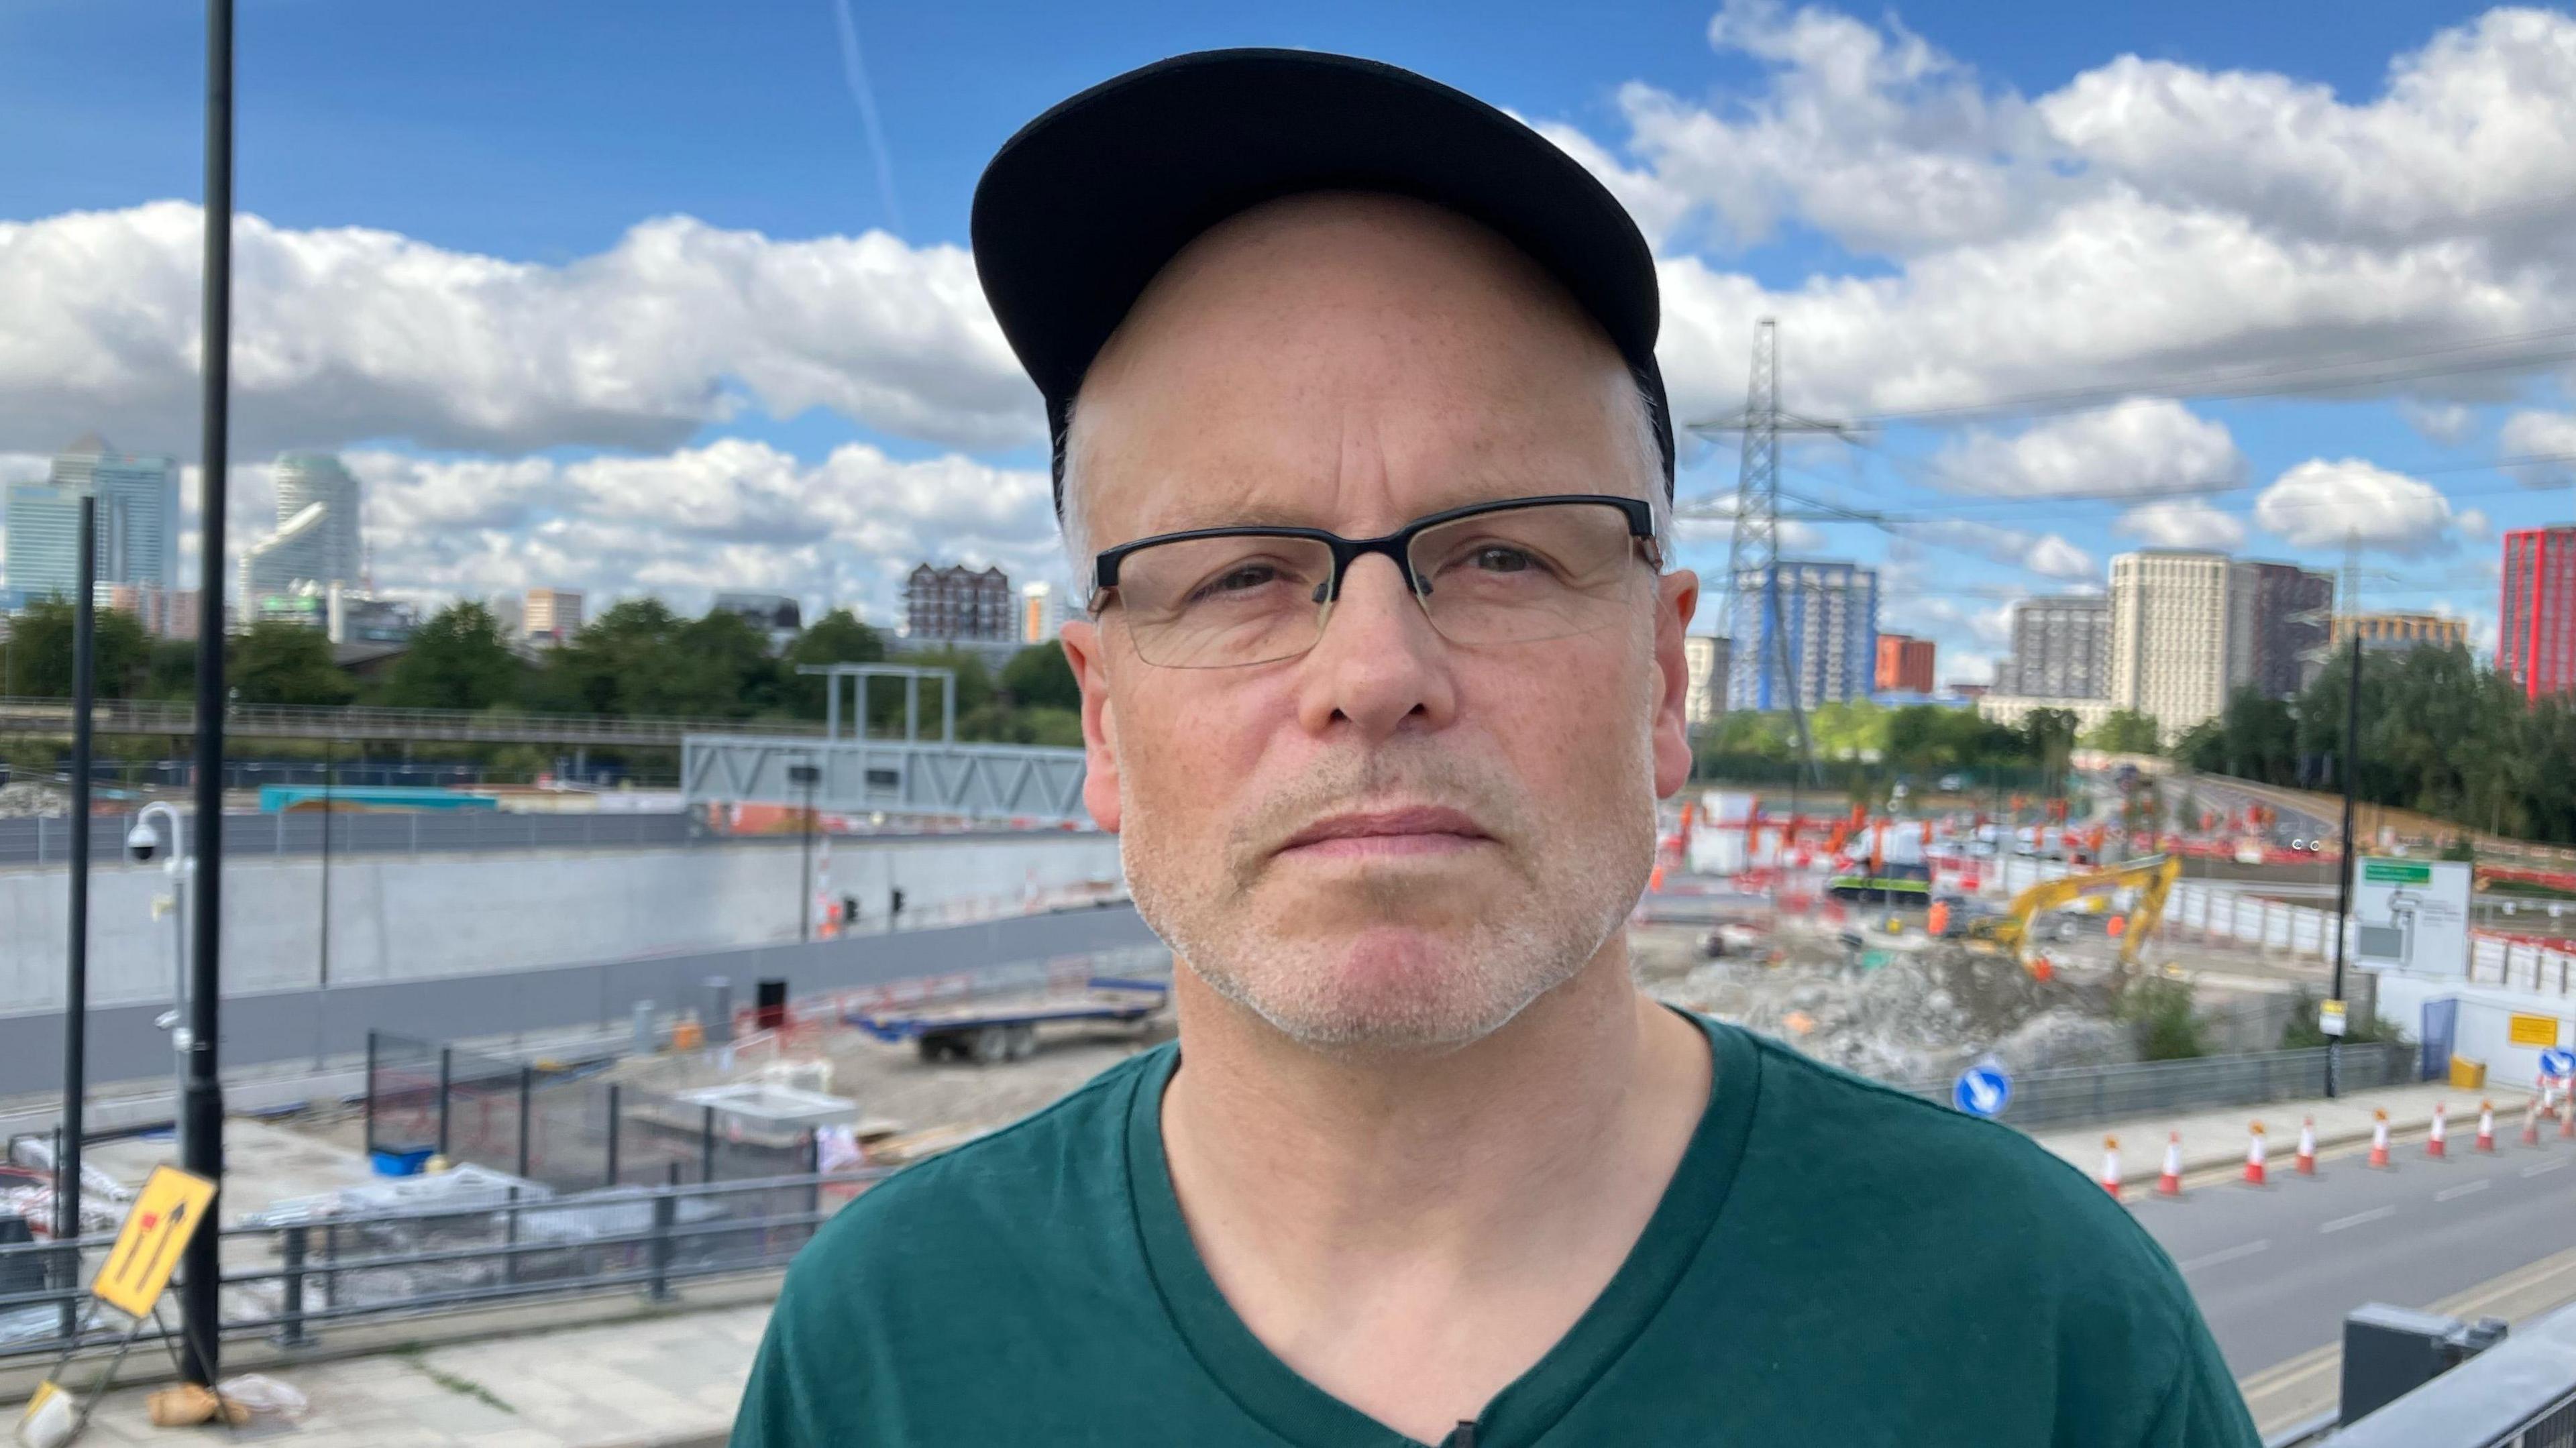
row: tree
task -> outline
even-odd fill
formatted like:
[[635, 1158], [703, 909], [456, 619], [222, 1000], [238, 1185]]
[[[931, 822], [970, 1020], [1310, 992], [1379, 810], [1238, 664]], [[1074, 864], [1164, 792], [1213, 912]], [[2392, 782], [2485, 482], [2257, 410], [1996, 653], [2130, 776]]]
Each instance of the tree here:
[[480, 602], [462, 602], [439, 611], [412, 633], [407, 653], [397, 660], [385, 692], [385, 701], [395, 707], [478, 710], [517, 701], [526, 666], [511, 649], [495, 616]]
[[696, 620], [683, 620], [656, 598], [625, 600], [611, 607], [550, 657], [530, 696], [539, 708], [633, 716], [748, 717], [783, 707], [779, 662], [768, 655], [767, 639], [739, 614], [718, 611]]
[[825, 678], [793, 672], [804, 666], [880, 662], [887, 656], [884, 636], [842, 608], [824, 616], [805, 629], [788, 647], [785, 658], [789, 671], [781, 684], [794, 712], [804, 718], [826, 717]]
[[2115, 753], [2152, 754], [2161, 746], [2158, 722], [2151, 716], [2132, 710], [2113, 710], [2101, 723], [2082, 738], [2087, 747]]
[[998, 684], [1015, 708], [1044, 708], [1078, 711], [1081, 703], [1080, 690], [1062, 646], [1051, 641], [1021, 649], [1004, 666]]
[[236, 697], [243, 703], [289, 705], [343, 705], [357, 694], [357, 684], [334, 664], [330, 642], [322, 631], [291, 622], [265, 621], [254, 624], [231, 643], [226, 673]]
[[[8, 623], [7, 641], [0, 650], [0, 694], [64, 699], [71, 696], [76, 618], [72, 603], [51, 598], [36, 603]], [[94, 612], [93, 664], [97, 698], [124, 698], [140, 681], [152, 644], [137, 618], [109, 608]]]
[[2020, 730], [2024, 755], [2043, 775], [2043, 789], [2050, 793], [2060, 792], [2077, 734], [2077, 720], [2072, 710], [2052, 708], [2030, 710], [2023, 718]]
[[198, 645], [194, 639], [163, 639], [153, 642], [146, 667], [142, 691], [143, 697], [159, 700], [191, 700], [194, 696]]

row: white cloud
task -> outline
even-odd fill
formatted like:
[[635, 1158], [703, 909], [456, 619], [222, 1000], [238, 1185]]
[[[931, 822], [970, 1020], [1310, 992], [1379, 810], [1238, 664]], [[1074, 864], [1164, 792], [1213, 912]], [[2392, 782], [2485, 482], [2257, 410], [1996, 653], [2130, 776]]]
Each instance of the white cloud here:
[[2466, 440], [2475, 429], [2476, 415], [2464, 405], [2450, 402], [2432, 402], [2407, 399], [2400, 403], [2400, 413], [2417, 432], [2431, 441], [2445, 445], [2455, 445]]
[[2132, 398], [2112, 407], [2045, 421], [2009, 437], [1975, 429], [1939, 454], [1937, 483], [1969, 490], [2016, 496], [2095, 495], [2143, 495], [2230, 486], [2243, 476], [2245, 461], [2224, 424], [2199, 417], [2178, 402]]
[[2247, 530], [2239, 520], [2197, 499], [2159, 500], [2128, 509], [2112, 524], [2114, 531], [2137, 538], [2152, 547], [2231, 551], [2244, 545]]
[[2098, 570], [2094, 556], [2055, 533], [2041, 534], [1994, 524], [1962, 520], [1941, 520], [1901, 524], [1901, 536], [1955, 551], [1960, 551], [2052, 578], [2078, 579], [2094, 577]]
[[[675, 216], [639, 223], [610, 250], [555, 267], [450, 251], [386, 232], [354, 228], [291, 230], [243, 216], [235, 239], [234, 436], [242, 453], [399, 437], [429, 448], [516, 452], [569, 445], [670, 448], [739, 405], [738, 387], [776, 417], [824, 406], [882, 432], [970, 448], [1042, 440], [1039, 406], [984, 305], [968, 253], [951, 246], [913, 248], [882, 232], [787, 242]], [[199, 208], [160, 201], [119, 211], [69, 213], [0, 229], [0, 447], [56, 448], [81, 428], [95, 428], [133, 450], [192, 452], [197, 412]]]
[[2536, 459], [2513, 470], [2520, 480], [2534, 487], [2561, 487], [2576, 485], [2576, 414], [2523, 409], [2511, 415], [2502, 426], [2499, 439], [2500, 451], [2506, 456]]
[[1060, 572], [1049, 482], [1044, 473], [998, 469], [956, 455], [909, 463], [853, 443], [810, 465], [763, 443], [729, 439], [664, 455], [580, 460], [436, 460], [378, 451], [347, 455], [368, 488], [367, 534], [379, 577], [432, 597], [488, 596], [539, 584], [579, 588], [601, 599], [650, 592], [696, 607], [715, 589], [754, 589], [861, 604], [882, 620], [893, 613], [901, 574], [923, 559], [998, 563], [1016, 579], [1051, 578]]
[[2361, 459], [2312, 459], [2290, 468], [2257, 497], [2253, 516], [2259, 525], [2297, 548], [2341, 547], [2347, 540], [2400, 555], [2421, 556], [2445, 551], [2456, 545], [2455, 520], [2447, 498], [2422, 480], [2384, 470]]

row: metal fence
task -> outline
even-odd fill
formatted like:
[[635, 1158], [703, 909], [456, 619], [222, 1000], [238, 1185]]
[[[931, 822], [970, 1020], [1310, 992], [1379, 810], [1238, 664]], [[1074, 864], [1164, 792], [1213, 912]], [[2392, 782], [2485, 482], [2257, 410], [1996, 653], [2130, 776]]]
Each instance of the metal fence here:
[[[704, 830], [690, 816], [676, 811], [602, 814], [526, 814], [487, 810], [448, 811], [227, 813], [223, 822], [226, 858], [318, 855], [327, 847], [332, 854], [389, 854], [535, 849], [695, 846], [773, 837], [721, 835]], [[0, 818], [0, 866], [63, 864], [69, 860], [71, 827], [67, 818]], [[136, 815], [94, 816], [89, 847], [93, 863], [116, 863], [125, 859], [125, 842]]]
[[[307, 1346], [330, 1324], [493, 1305], [517, 1299], [629, 1290], [662, 1302], [689, 1279], [781, 1269], [833, 1213], [887, 1171], [873, 1168], [752, 1180], [620, 1187], [560, 1198], [519, 1185], [456, 1193], [432, 1210], [320, 1215], [222, 1229], [221, 1332], [227, 1337], [266, 1335], [286, 1347]], [[81, 1276], [104, 1259], [113, 1237], [97, 1236], [75, 1244], [37, 1243], [0, 1247], [0, 1360], [59, 1353], [86, 1295]], [[109, 1348], [122, 1332], [95, 1323], [79, 1334], [83, 1345]], [[147, 1324], [143, 1337], [163, 1336], [159, 1324]]]
[[506, 1060], [383, 1031], [370, 1031], [364, 1093], [365, 1145], [369, 1154], [434, 1155], [568, 1193], [618, 1185], [702, 1184], [792, 1175], [817, 1169], [814, 1141], [807, 1131], [785, 1132], [705, 1103], [602, 1077], [613, 1057], [544, 1065]]
[[[2043, 1070], [2016, 1075], [2001, 1120], [2023, 1129], [2072, 1125], [2183, 1110], [2262, 1104], [2273, 1100], [2318, 1098], [2325, 1094], [2329, 1047], [2166, 1061]], [[2418, 1052], [2411, 1043], [2383, 1042], [2339, 1046], [2339, 1089], [2351, 1092], [2418, 1080]], [[1952, 1081], [1907, 1083], [1908, 1091], [1946, 1104], [1951, 1099]]]

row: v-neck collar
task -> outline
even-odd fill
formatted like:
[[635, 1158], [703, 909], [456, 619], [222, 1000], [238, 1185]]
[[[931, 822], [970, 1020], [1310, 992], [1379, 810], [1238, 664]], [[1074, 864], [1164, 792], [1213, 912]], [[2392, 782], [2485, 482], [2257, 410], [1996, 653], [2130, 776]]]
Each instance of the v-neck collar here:
[[[1711, 1098], [1649, 1222], [1604, 1290], [1546, 1355], [1493, 1398], [1476, 1420], [1475, 1441], [1483, 1448], [1524, 1448], [1537, 1443], [1649, 1325], [1689, 1267], [1727, 1199], [1750, 1130], [1759, 1084], [1758, 1055], [1738, 1030], [1683, 1013], [1706, 1032], [1712, 1053]], [[1301, 1448], [1410, 1448], [1414, 1441], [1332, 1396], [1297, 1374], [1253, 1335], [1213, 1283], [1192, 1241], [1171, 1181], [1160, 1129], [1161, 1101], [1180, 1060], [1177, 1047], [1134, 1079], [1125, 1132], [1129, 1191], [1146, 1264], [1179, 1335], [1200, 1364], [1245, 1411], [1278, 1437]]]

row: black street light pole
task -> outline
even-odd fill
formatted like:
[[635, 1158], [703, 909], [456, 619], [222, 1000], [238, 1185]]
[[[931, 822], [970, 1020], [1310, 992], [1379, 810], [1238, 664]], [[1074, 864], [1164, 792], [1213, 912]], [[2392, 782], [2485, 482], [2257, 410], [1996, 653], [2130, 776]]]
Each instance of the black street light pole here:
[[[2341, 769], [2343, 789], [2341, 829], [2342, 849], [2331, 995], [2339, 1004], [2345, 997], [2346, 939], [2350, 929], [2351, 897], [2356, 866], [2355, 833], [2358, 721], [2358, 691], [2361, 669], [2361, 633], [2357, 617], [2353, 622], [2348, 656], [2347, 705], [2342, 747]], [[2341, 1035], [2328, 1037], [2326, 1093], [2330, 1099], [2339, 1094], [2339, 1051]]]
[[803, 813], [800, 822], [800, 890], [798, 900], [799, 944], [809, 942], [813, 911], [812, 852], [815, 823], [815, 792], [820, 776], [820, 768], [808, 761], [789, 765], [790, 782], [801, 785], [804, 793]]
[[[194, 779], [198, 889], [190, 980], [188, 1045], [181, 1111], [184, 1167], [219, 1184], [213, 1215], [220, 1221], [223, 1168], [223, 1103], [218, 1071], [220, 1023], [226, 624], [224, 596], [227, 485], [233, 135], [233, 0], [207, 0], [202, 376], [200, 591]], [[189, 1376], [204, 1386], [217, 1382], [220, 1368], [219, 1233], [195, 1232], [182, 1256], [180, 1295]]]
[[[64, 1090], [54, 1240], [74, 1245], [81, 1235], [82, 1151], [86, 1081], [86, 962], [91, 834], [95, 627], [96, 501], [94, 490], [79, 498], [77, 590], [74, 606], [72, 758], [67, 971], [65, 1003]], [[65, 1337], [77, 1332], [80, 1303], [67, 1300], [61, 1307]], [[71, 1270], [65, 1286], [79, 1286], [79, 1253], [76, 1245], [65, 1255]]]

